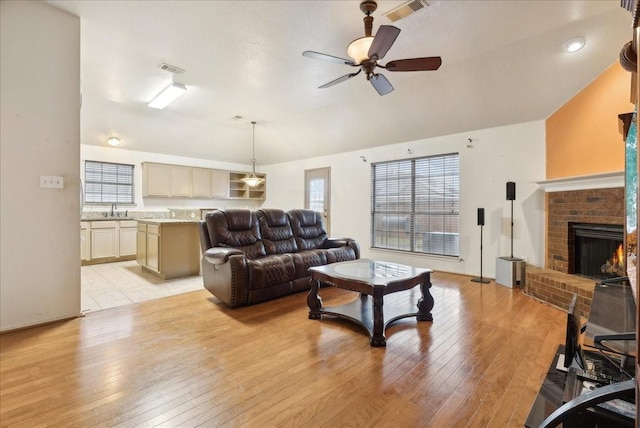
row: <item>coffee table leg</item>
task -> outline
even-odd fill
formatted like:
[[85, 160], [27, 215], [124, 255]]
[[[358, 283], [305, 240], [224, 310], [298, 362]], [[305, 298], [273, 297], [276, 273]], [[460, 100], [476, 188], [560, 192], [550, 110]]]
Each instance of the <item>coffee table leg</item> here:
[[430, 280], [427, 280], [420, 285], [420, 288], [422, 296], [418, 301], [417, 305], [418, 309], [418, 313], [416, 317], [418, 321], [433, 321], [433, 317], [431, 311], [434, 305], [434, 300], [429, 290], [431, 286]]
[[386, 347], [386, 341], [384, 335], [384, 324], [383, 301], [383, 296], [375, 296], [374, 294], [373, 299], [373, 333], [372, 337], [370, 341], [370, 345], [374, 347]]
[[322, 315], [318, 312], [322, 307], [322, 300], [318, 295], [319, 281], [311, 280], [312, 285], [307, 298], [307, 303], [310, 309], [308, 317], [310, 319], [320, 319]]

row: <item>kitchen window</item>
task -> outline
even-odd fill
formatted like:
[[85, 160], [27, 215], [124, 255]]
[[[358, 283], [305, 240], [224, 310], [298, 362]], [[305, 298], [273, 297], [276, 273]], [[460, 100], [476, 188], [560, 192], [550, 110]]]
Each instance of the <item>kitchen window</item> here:
[[134, 204], [134, 165], [113, 163], [87, 160], [85, 163], [85, 191], [84, 202], [88, 204]]
[[373, 248], [413, 252], [455, 257], [459, 256], [459, 153], [448, 154], [371, 164], [372, 207], [371, 240]]

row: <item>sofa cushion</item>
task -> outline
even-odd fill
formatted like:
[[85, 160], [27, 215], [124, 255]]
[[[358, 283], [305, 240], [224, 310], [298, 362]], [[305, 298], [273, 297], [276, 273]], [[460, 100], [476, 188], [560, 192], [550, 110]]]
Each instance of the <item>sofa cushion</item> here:
[[327, 259], [326, 250], [312, 249], [290, 254], [293, 259], [295, 266], [295, 277], [296, 279], [310, 276], [308, 271], [309, 267], [326, 265], [328, 263]]
[[322, 215], [318, 212], [311, 210], [291, 210], [288, 213], [295, 238], [299, 251], [313, 249], [320, 247], [327, 237], [327, 235]]
[[228, 247], [235, 248], [243, 252], [247, 258], [252, 259], [266, 256], [266, 252], [261, 237], [256, 213], [249, 210], [241, 209], [232, 209], [224, 211], [217, 211], [207, 214], [205, 219], [209, 232], [210, 241], [212, 246]]
[[249, 272], [249, 285], [250, 289], [261, 289], [289, 282], [294, 279], [296, 271], [293, 260], [290, 255], [286, 254], [280, 255], [272, 255], [265, 257], [251, 260], [247, 260], [247, 264]]
[[267, 254], [273, 254], [296, 253], [298, 249], [293, 233], [288, 215], [283, 210], [275, 209], [260, 209], [257, 213], [262, 238]]

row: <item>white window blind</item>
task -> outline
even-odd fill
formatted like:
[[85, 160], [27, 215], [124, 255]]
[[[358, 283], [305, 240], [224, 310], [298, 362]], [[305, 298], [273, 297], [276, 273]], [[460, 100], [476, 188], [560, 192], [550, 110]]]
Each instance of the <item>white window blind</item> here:
[[85, 203], [111, 203], [134, 204], [134, 165], [112, 163], [86, 160], [85, 163]]
[[425, 157], [372, 164], [372, 222], [371, 237], [372, 247], [376, 248], [459, 257], [459, 153]]

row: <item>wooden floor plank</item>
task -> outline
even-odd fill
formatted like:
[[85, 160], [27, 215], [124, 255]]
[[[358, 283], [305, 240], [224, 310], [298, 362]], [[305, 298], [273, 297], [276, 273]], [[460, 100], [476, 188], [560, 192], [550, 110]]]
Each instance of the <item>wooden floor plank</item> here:
[[[264, 427], [333, 426], [480, 427], [522, 426], [558, 344], [563, 342], [566, 316], [563, 312], [534, 300], [517, 289], [471, 282], [469, 277], [438, 272], [432, 275], [434, 301], [433, 322], [418, 322], [414, 319], [402, 319], [387, 328], [387, 348], [370, 348], [367, 333], [359, 327], [331, 317], [309, 320], [305, 292], [250, 307], [230, 309], [204, 290], [92, 313], [82, 318], [0, 334], [0, 426], [131, 427], [180, 426]], [[320, 289], [324, 305], [343, 304], [357, 297], [354, 293], [332, 288]], [[416, 291], [392, 294], [384, 297], [401, 303], [415, 296]]]

